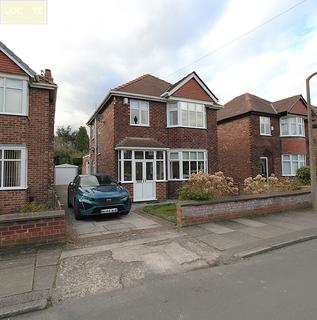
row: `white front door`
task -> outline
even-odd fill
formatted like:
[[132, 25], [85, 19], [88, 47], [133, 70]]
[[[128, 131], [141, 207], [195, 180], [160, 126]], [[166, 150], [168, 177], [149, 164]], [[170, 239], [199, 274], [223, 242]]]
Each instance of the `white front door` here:
[[156, 199], [156, 185], [154, 179], [154, 160], [135, 160], [135, 178], [133, 194], [134, 194], [134, 201], [147, 201]]

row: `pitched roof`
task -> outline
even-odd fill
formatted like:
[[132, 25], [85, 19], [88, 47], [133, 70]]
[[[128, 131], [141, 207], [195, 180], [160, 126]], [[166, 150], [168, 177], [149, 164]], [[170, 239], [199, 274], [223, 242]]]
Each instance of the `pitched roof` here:
[[3, 43], [0, 40], [0, 50], [10, 58], [23, 70], [30, 76], [33, 77], [36, 75], [36, 72], [33, 70], [24, 62], [11, 50]]
[[182, 86], [190, 80], [194, 78], [205, 91], [211, 98], [216, 103], [217, 103], [219, 99], [218, 99], [203, 81], [197, 74], [195, 71], [193, 71], [169, 87], [162, 95], [163, 96], [167, 96], [171, 95], [176, 91]]
[[112, 91], [116, 91], [125, 92], [144, 95], [152, 96], [156, 96], [158, 97], [169, 88], [172, 84], [152, 75], [148, 74], [146, 74], [139, 77], [119, 86], [113, 89], [112, 90]]
[[302, 97], [301, 95], [296, 95], [291, 97], [290, 97], [273, 102], [273, 104], [278, 113], [285, 112], [289, 111]]
[[219, 121], [237, 116], [253, 111], [265, 113], [270, 114], [276, 114], [273, 104], [269, 101], [249, 93], [245, 93], [233, 99], [225, 104], [224, 107], [217, 112], [217, 121]]
[[132, 148], [150, 148], [167, 149], [167, 147], [162, 143], [154, 139], [150, 138], [131, 137], [127, 137], [122, 140], [118, 143], [116, 147], [117, 149]]

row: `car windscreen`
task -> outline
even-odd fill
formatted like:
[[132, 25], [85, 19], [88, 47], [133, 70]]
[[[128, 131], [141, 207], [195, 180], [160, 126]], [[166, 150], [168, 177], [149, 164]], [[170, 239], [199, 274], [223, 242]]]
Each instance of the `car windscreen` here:
[[109, 176], [97, 176], [91, 175], [89, 176], [85, 176], [81, 177], [80, 181], [80, 185], [83, 187], [98, 186], [109, 186], [117, 185], [117, 183], [114, 179]]

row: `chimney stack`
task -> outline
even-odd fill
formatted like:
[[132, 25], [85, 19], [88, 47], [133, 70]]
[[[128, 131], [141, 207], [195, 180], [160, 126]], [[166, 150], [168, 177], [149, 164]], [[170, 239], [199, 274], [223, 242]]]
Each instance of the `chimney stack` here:
[[51, 70], [49, 69], [45, 69], [44, 76], [50, 83], [54, 83], [54, 79], [52, 77]]

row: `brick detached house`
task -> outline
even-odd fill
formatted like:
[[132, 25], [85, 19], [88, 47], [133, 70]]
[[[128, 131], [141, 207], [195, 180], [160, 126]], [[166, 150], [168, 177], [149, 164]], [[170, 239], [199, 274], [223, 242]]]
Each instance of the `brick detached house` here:
[[53, 164], [53, 147], [55, 106], [57, 86], [53, 81], [50, 70], [46, 69], [43, 75], [38, 75], [27, 65], [2, 43], [0, 41], [0, 214], [4, 214], [17, 211], [23, 205], [30, 201], [34, 201], [43, 204], [50, 204], [54, 177]]
[[224, 105], [224, 108], [218, 111], [217, 120], [219, 164], [220, 169], [226, 174], [232, 176], [236, 182], [241, 184], [245, 178], [260, 174], [266, 177], [274, 173], [277, 176], [295, 176], [298, 168], [305, 165], [308, 160], [307, 115], [307, 107], [306, 102], [302, 96], [298, 95], [284, 99], [275, 102], [271, 102], [248, 93], [246, 93], [233, 99]]
[[189, 178], [191, 174], [201, 171], [206, 172], [214, 172], [218, 169], [217, 154], [216, 110], [220, 108], [217, 98], [194, 71], [176, 83], [172, 84], [148, 74], [142, 76], [118, 87], [110, 91], [87, 123], [91, 127], [90, 142], [90, 171], [95, 172], [109, 174], [123, 183], [130, 192], [134, 202], [167, 198], [176, 196], [176, 191], [182, 182]]

